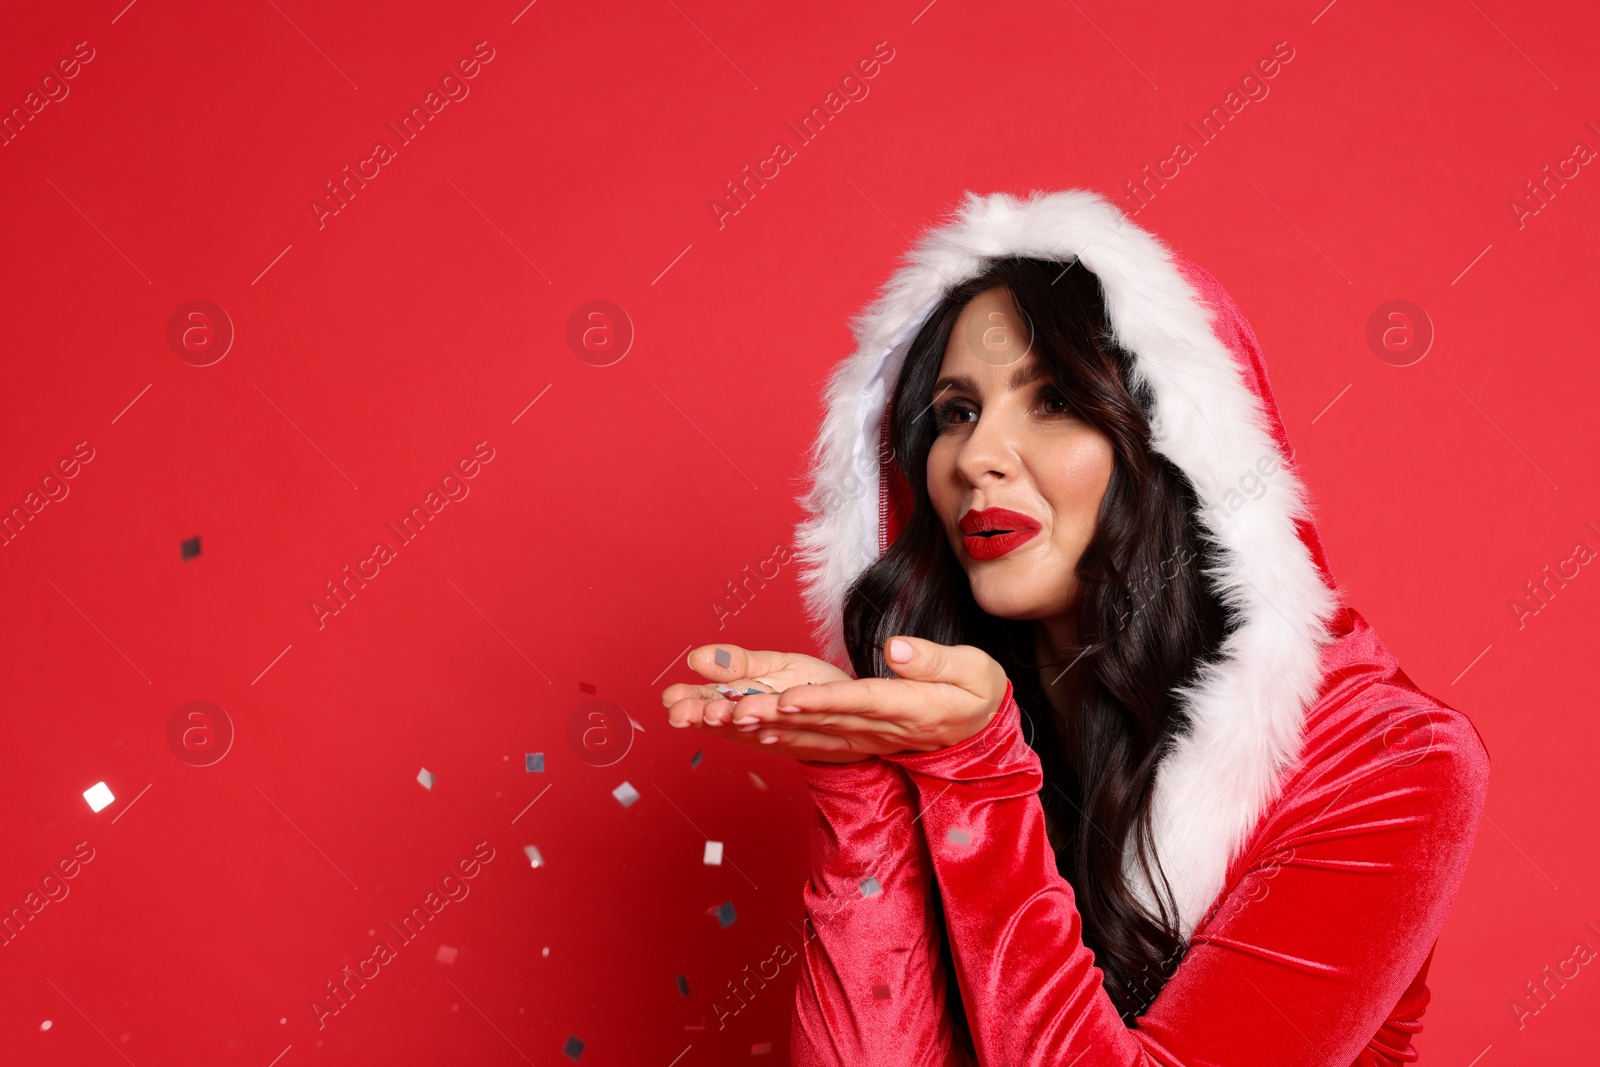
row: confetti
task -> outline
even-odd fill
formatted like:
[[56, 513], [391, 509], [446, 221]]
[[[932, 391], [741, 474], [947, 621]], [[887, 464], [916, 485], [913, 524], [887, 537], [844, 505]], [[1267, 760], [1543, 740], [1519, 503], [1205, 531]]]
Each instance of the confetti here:
[[688, 981], [686, 976], [681, 975], [676, 975], [677, 988], [682, 996], [688, 997], [690, 994]]
[[859, 887], [863, 897], [868, 898], [880, 894], [882, 890], [881, 884], [875, 876], [869, 876], [859, 882]]
[[585, 1043], [575, 1036], [570, 1034], [563, 1048], [563, 1052], [574, 1061], [579, 1059], [585, 1047]]
[[419, 772], [416, 779], [424, 788], [431, 790], [436, 781], [436, 776], [424, 767]]
[[641, 732], [645, 732], [645, 728], [630, 716], [627, 716], [628, 720], [633, 727]]
[[751, 780], [755, 787], [763, 791], [767, 791], [769, 787], [761, 777], [753, 772], [748, 772]]
[[544, 865], [544, 861], [538, 848], [532, 844], [524, 847], [524, 851], [530, 862], [531, 867], [538, 868]]
[[453, 964], [459, 952], [457, 948], [441, 944], [436, 953], [436, 961], [445, 964]]
[[730, 901], [715, 908], [715, 913], [721, 927], [725, 929], [736, 921], [737, 917], [735, 911], [734, 904]]
[[726, 650], [719, 647], [715, 650], [714, 659], [716, 664], [721, 667], [727, 667], [731, 666], [731, 655]]
[[612, 796], [625, 808], [637, 801], [641, 796], [629, 782], [625, 781], [612, 791]]
[[873, 995], [875, 999], [882, 1000], [887, 1000], [891, 999], [891, 992], [889, 988], [886, 984], [875, 984], [873, 987]]
[[772, 1044], [770, 1041], [753, 1044], [751, 1048], [751, 1056], [769, 1055], [772, 1050]]
[[109, 805], [114, 802], [115, 798], [112, 792], [102, 780], [91, 787], [82, 794], [92, 811], [98, 813]]
[[180, 548], [181, 559], [185, 561], [199, 555], [201, 551], [200, 540], [199, 535], [181, 542]]
[[964, 846], [970, 844], [972, 839], [969, 832], [957, 827], [952, 827], [947, 831], [946, 840], [951, 843]]
[[697, 768], [703, 758], [703, 754], [701, 750], [697, 750], [691, 758], [691, 768]]
[[544, 753], [525, 753], [525, 771], [528, 773], [541, 773], [545, 770], [544, 763]]
[[547, 959], [550, 951], [548, 946], [544, 946], [542, 950], [542, 956]]
[[703, 864], [718, 866], [722, 864], [723, 853], [723, 842], [706, 840], [704, 848]]
[[53, 1022], [49, 1019], [42, 1021], [39, 1028], [41, 1032], [46, 1032], [52, 1028]]

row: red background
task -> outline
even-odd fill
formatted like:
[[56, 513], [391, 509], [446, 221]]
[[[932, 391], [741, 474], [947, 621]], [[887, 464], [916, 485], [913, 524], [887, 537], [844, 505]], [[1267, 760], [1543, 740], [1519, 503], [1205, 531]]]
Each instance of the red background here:
[[[0, 508], [16, 508], [81, 440], [95, 456], [0, 554], [5, 623], [0, 910], [16, 907], [81, 840], [96, 856], [0, 953], [0, 1060], [31, 1064], [561, 1063], [569, 1034], [586, 1042], [582, 1064], [654, 1066], [786, 1061], [793, 966], [719, 1032], [712, 1003], [725, 983], [796, 935], [810, 805], [784, 760], [665, 726], [658, 699], [687, 646], [714, 640], [811, 651], [790, 564], [718, 631], [714, 600], [789, 537], [825, 375], [853, 347], [847, 327], [918, 233], [965, 192], [1086, 187], [1117, 196], [1283, 40], [1295, 57], [1137, 218], [1228, 286], [1259, 332], [1337, 576], [1420, 685], [1472, 715], [1494, 758], [1486, 821], [1431, 973], [1424, 1062], [1495, 1067], [1592, 1057], [1600, 975], [1587, 966], [1519, 1026], [1509, 1001], [1581, 941], [1600, 949], [1593, 667], [1600, 574], [1587, 565], [1520, 628], [1508, 601], [1582, 540], [1600, 550], [1591, 330], [1600, 180], [1587, 166], [1521, 227], [1508, 202], [1581, 141], [1600, 148], [1593, 5], [1355, 1], [1218, 5], [818, 3], [783, 10], [711, 0], [360, 5], [115, 1], [13, 6], [0, 39], [0, 108], [16, 107], [81, 40], [95, 55], [0, 153], [0, 213], [5, 229]], [[496, 851], [470, 888], [319, 1030], [311, 1001], [481, 840]], [[708, 202], [884, 40], [895, 55], [821, 135], [720, 229]], [[320, 229], [310, 202], [482, 40], [495, 51], [468, 88]], [[399, 556], [320, 629], [309, 604], [483, 440], [496, 456]], [[586, 684], [644, 727], [616, 766], [589, 767], [566, 742]], [[164, 734], [172, 710], [192, 698], [221, 704], [237, 731], [226, 758], [205, 768], [179, 761]], [[1392, 298], [1424, 307], [1437, 337], [1420, 363], [1391, 367], [1367, 348], [1367, 317]], [[221, 362], [191, 367], [167, 346], [168, 316], [193, 298], [220, 304], [238, 333]], [[593, 298], [620, 304], [637, 333], [625, 359], [599, 368], [568, 349], [567, 319]], [[80, 794], [103, 779], [117, 800], [94, 814]], [[702, 864], [704, 838], [726, 842], [723, 866]], [[642, 796], [625, 809], [610, 793], [625, 778]], [[731, 900], [738, 919], [724, 930], [708, 910]], [[524, 752], [546, 753], [543, 775], [523, 771]]]

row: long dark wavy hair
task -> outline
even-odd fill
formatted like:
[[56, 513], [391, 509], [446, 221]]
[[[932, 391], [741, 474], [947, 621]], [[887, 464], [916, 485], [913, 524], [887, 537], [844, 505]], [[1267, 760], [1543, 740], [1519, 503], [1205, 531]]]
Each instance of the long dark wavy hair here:
[[[951, 291], [918, 332], [898, 378], [889, 408], [889, 442], [914, 504], [901, 532], [883, 556], [860, 575], [847, 594], [843, 615], [846, 647], [858, 677], [893, 677], [882, 657], [883, 643], [896, 633], [982, 648], [1005, 667], [1045, 774], [1041, 798], [1058, 871], [1073, 886], [1085, 940], [1103, 973], [1105, 988], [1127, 1023], [1143, 1014], [1184, 953], [1172, 894], [1153, 847], [1150, 816], [1156, 766], [1187, 720], [1174, 690], [1193, 682], [1234, 624], [1204, 573], [1218, 565], [1218, 551], [1195, 522], [1196, 494], [1188, 478], [1150, 446], [1151, 397], [1131, 384], [1130, 355], [1111, 338], [1100, 280], [1081, 264], [1006, 257]], [[1116, 457], [1094, 533], [1075, 571], [1081, 584], [1076, 604], [1078, 643], [1060, 662], [1039, 663], [1033, 622], [998, 618], [980, 609], [927, 493], [926, 464], [938, 427], [929, 405], [955, 321], [970, 299], [1003, 286], [1032, 329], [1032, 350], [1076, 412], [1110, 441]], [[1054, 681], [1068, 668], [1078, 671], [1076, 705], [1063, 716], [1045, 695], [1044, 676]], [[1123, 856], [1129, 849], [1156, 894], [1154, 909], [1143, 904], [1130, 887]]]

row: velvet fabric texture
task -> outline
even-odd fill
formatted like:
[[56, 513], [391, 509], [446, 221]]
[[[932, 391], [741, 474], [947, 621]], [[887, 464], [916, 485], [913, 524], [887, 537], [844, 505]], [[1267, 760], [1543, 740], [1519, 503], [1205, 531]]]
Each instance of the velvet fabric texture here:
[[[876, 757], [853, 764], [799, 763], [818, 812], [811, 839], [812, 874], [804, 890], [807, 928], [790, 1044], [796, 1067], [978, 1064], [982, 1067], [1249, 1067], [1375, 1067], [1413, 1062], [1432, 952], [1465, 871], [1488, 786], [1488, 752], [1467, 717], [1413, 685], [1364, 619], [1341, 601], [1320, 633], [1320, 675], [1313, 698], [1279, 707], [1268, 722], [1290, 725], [1285, 746], [1262, 745], [1256, 769], [1271, 787], [1246, 814], [1247, 833], [1196, 838], [1168, 832], [1162, 866], [1188, 875], [1173, 889], [1188, 902], [1181, 927], [1187, 947], [1134, 1025], [1125, 1024], [1105, 990], [1093, 954], [1083, 943], [1073, 887], [1058, 874], [1038, 794], [1046, 785], [1009, 684], [1000, 710], [984, 731], [937, 752]], [[1228, 350], [1286, 469], [1295, 467], [1256, 338], [1231, 298], [1205, 271], [1175, 255], [1172, 261], [1214, 315], [1213, 334]], [[1193, 758], [1189, 753], [1202, 785], [1184, 803], [1202, 805], [1229, 792], [1235, 772]], [[1327, 588], [1337, 590], [1313, 523], [1298, 515], [1294, 533]], [[1217, 745], [1252, 752], [1249, 721], [1212, 720]], [[887, 503], [882, 510], [886, 544], [894, 532]], [[946, 1007], [958, 993], [964, 1026]], [[1254, 652], [1275, 664], [1270, 645]]]
[[[1415, 689], [1360, 615], [1347, 610], [1338, 642], [1329, 649], [1327, 683], [1307, 722], [1304, 759], [1228, 873], [1227, 887], [1136, 1028], [1123, 1025], [1082, 936], [1072, 888], [1057, 872], [1037, 794], [1044, 784], [1037, 754], [1023, 740], [1020, 710], [1010, 694], [989, 726], [962, 744], [932, 753], [875, 758], [850, 765], [800, 764], [819, 809], [812, 840], [813, 873], [804, 893], [809, 924], [793, 1019], [792, 1054], [796, 1066], [971, 1064], [945, 1009], [945, 982], [957, 981], [979, 1063], [987, 1067], [1140, 1065], [1262, 1067], [1404, 1064], [1417, 1059], [1411, 1041], [1429, 997], [1425, 981], [1432, 950], [1465, 870], [1488, 782], [1487, 751], [1466, 717]], [[948, 937], [956, 974], [943, 974], [938, 938]], [[943, 930], [933, 920], [933, 881], [942, 896]]]

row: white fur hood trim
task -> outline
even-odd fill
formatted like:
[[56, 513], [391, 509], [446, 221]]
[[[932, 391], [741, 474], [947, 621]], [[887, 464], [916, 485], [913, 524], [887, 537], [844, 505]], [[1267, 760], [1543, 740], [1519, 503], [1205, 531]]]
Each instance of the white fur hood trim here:
[[[811, 489], [801, 501], [809, 516], [795, 532], [803, 595], [825, 655], [848, 670], [841, 637], [843, 599], [854, 578], [878, 557], [880, 542], [879, 442], [884, 411], [909, 343], [947, 290], [980, 272], [989, 258], [1019, 254], [1065, 262], [1077, 257], [1102, 283], [1113, 336], [1134, 358], [1134, 372], [1154, 396], [1151, 444], [1189, 477], [1201, 501], [1197, 519], [1225, 549], [1212, 580], [1239, 622], [1216, 660], [1182, 695], [1191, 723], [1158, 767], [1152, 813], [1156, 850], [1175, 897], [1181, 935], [1187, 940], [1223, 889], [1229, 864], [1278, 792], [1282, 774], [1299, 758], [1305, 711], [1320, 687], [1320, 654], [1339, 600], [1296, 528], [1296, 519], [1310, 521], [1303, 488], [1269, 428], [1267, 408], [1211, 325], [1213, 312], [1180, 272], [1166, 247], [1101, 196], [1085, 189], [1019, 197], [969, 194], [951, 222], [924, 235], [875, 301], [853, 324], [858, 349], [834, 371], [826, 392], [826, 415], [810, 457]], [[1279, 463], [1260, 498], [1235, 506], [1241, 477], [1270, 455]], [[1153, 896], [1129, 852], [1130, 881], [1151, 903]]]

